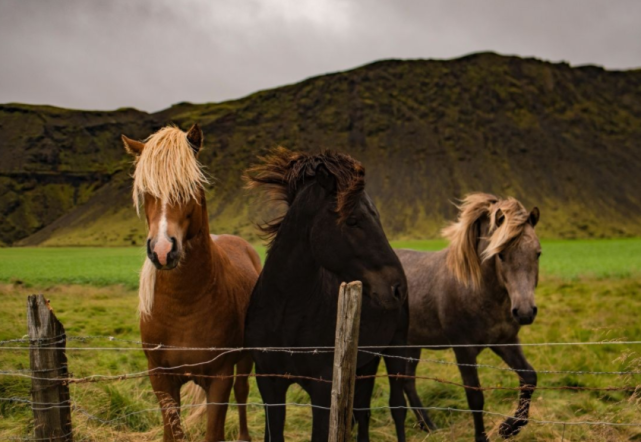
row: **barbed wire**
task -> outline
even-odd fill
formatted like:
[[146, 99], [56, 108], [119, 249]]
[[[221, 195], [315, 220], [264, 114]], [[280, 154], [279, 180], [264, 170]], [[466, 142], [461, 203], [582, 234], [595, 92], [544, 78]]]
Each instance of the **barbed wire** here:
[[[359, 349], [401, 348], [414, 349], [482, 348], [503, 347], [572, 346], [615, 345], [641, 345], [641, 341], [632, 341], [611, 340], [605, 341], [565, 342], [519, 343], [484, 343], [462, 344], [418, 345], [414, 344], [398, 345], [381, 345], [359, 346]], [[293, 349], [310, 350], [316, 349], [321, 350], [333, 350], [334, 346], [307, 346], [285, 347], [196, 347], [173, 346], [161, 343], [149, 343], [143, 341], [119, 338], [107, 335], [92, 335], [88, 336], [67, 336], [66, 341], [83, 341], [104, 339], [114, 342], [122, 342], [144, 346], [145, 351], [169, 351], [173, 350], [196, 351], [226, 351], [235, 350], [239, 351], [248, 350], [276, 349], [285, 350]], [[140, 351], [138, 347], [46, 347], [41, 349], [63, 350], [105, 350]], [[0, 349], [40, 349], [41, 347], [29, 345], [23, 346], [4, 347], [5, 344], [14, 343], [27, 343], [40, 342], [40, 339], [34, 340], [23, 338], [17, 338], [0, 341]], [[65, 336], [64, 334], [55, 337], [42, 339], [48, 340]], [[60, 343], [65, 342], [60, 339]]]
[[407, 357], [398, 355], [391, 355], [384, 353], [358, 349], [361, 352], [381, 357], [400, 359], [406, 360], [410, 362], [423, 362], [464, 367], [489, 368], [502, 371], [527, 372], [541, 374], [566, 374], [589, 375], [641, 375], [641, 371], [629, 370], [631, 371], [584, 371], [562, 370], [528, 369], [522, 369], [507, 367], [502, 367], [486, 364], [482, 364], [462, 363], [436, 359]]
[[[223, 352], [209, 360], [197, 363], [168, 367], [157, 367], [153, 369], [137, 372], [114, 375], [94, 375], [72, 380], [77, 383], [86, 382], [92, 378], [107, 380], [111, 379], [118, 380], [124, 378], [132, 378], [146, 375], [156, 371], [171, 370], [210, 364], [225, 355], [234, 352], [255, 350], [269, 352], [282, 352], [292, 354], [316, 354], [333, 353], [333, 348], [326, 349], [316, 348], [309, 350], [303, 349], [308, 347], [262, 347], [258, 348], [233, 348], [227, 351], [218, 349]], [[391, 355], [381, 352], [370, 351], [359, 347], [358, 351], [379, 357], [390, 357], [415, 362], [425, 362], [466, 367], [489, 368], [504, 371], [544, 373], [551, 374], [605, 375], [640, 375], [641, 371], [632, 370], [624, 371], [591, 371], [528, 369], [518, 369], [507, 367], [501, 367], [485, 364], [479, 364], [463, 363], [432, 359], [407, 357], [399, 355]], [[17, 370], [0, 370], [0, 375], [6, 375], [41, 380], [55, 380], [51, 378], [43, 378], [29, 375], [29, 373], [42, 373], [59, 370], [58, 368], [34, 370], [27, 369]]]
[[[112, 336], [71, 336], [59, 335], [55, 337], [35, 340], [22, 338], [0, 341], [0, 350], [33, 350], [50, 350], [142, 351], [141, 347], [66, 347], [50, 346], [69, 341], [86, 341], [104, 339], [147, 347], [144, 351], [211, 351], [217, 353], [213, 358], [202, 362], [168, 367], [157, 367], [148, 370], [112, 375], [92, 375], [80, 378], [68, 377], [47, 378], [33, 375], [58, 370], [58, 368], [35, 370], [24, 369], [0, 371], [0, 375], [21, 377], [30, 379], [71, 384], [111, 381], [120, 381], [151, 376], [174, 376], [219, 379], [243, 377], [274, 377], [332, 383], [332, 379], [328, 379], [288, 374], [266, 374], [258, 373], [223, 375], [209, 375], [187, 372], [193, 368], [213, 363], [219, 358], [232, 353], [250, 351], [279, 352], [291, 354], [326, 354], [335, 352], [334, 346], [304, 347], [185, 347], [147, 343], [141, 341], [117, 338]], [[622, 371], [543, 370], [527, 369], [516, 369], [485, 364], [472, 364], [388, 354], [381, 351], [393, 348], [419, 348], [424, 349], [470, 347], [480, 348], [495, 347], [531, 346], [632, 345], [641, 344], [641, 341], [589, 341], [585, 342], [552, 342], [523, 344], [519, 343], [493, 344], [484, 345], [472, 344], [430, 346], [418, 345], [383, 346], [360, 346], [357, 351], [379, 357], [390, 357], [415, 362], [422, 362], [463, 367], [489, 368], [504, 371], [545, 373], [550, 374], [599, 375], [640, 375], [641, 371], [632, 370]], [[551, 386], [521, 386], [515, 387], [493, 386], [486, 387], [472, 386], [435, 377], [418, 375], [412, 376], [394, 373], [359, 376], [355, 379], [389, 378], [427, 380], [473, 390], [512, 390], [516, 391], [531, 390], [614, 391], [639, 392], [641, 385], [594, 387], [575, 385]], [[136, 414], [162, 410], [158, 407], [136, 411], [108, 420], [93, 415], [71, 400], [58, 403], [38, 403], [25, 398], [10, 397], [0, 399], [4, 402], [29, 405], [35, 410], [48, 410], [54, 408], [70, 408], [103, 425], [107, 425]], [[450, 407], [383, 407], [355, 408], [355, 411], [391, 410], [397, 408], [473, 413], [478, 412], [489, 415], [520, 420], [520, 418], [491, 411], [459, 409]], [[559, 421], [527, 418], [522, 420], [543, 424], [568, 425], [596, 425], [622, 427], [641, 427], [641, 423], [629, 423], [598, 421]], [[329, 410], [329, 407], [295, 403], [269, 404], [250, 402], [247, 406], [291, 406], [317, 408]], [[63, 439], [72, 434], [73, 433], [44, 439], [11, 437], [7, 440], [32, 441]], [[213, 405], [237, 406], [237, 403], [208, 403], [183, 405], [181, 409]], [[25, 346], [4, 346], [4, 344], [29, 343]]]
[[[255, 377], [253, 378], [280, 378], [294, 380], [306, 380], [327, 383], [332, 383], [331, 379], [301, 375], [273, 373], [274, 374], [256, 373], [221, 375], [212, 375], [183, 372], [157, 372], [153, 370], [173, 370], [174, 368], [158, 367], [152, 370], [114, 375], [93, 375], [81, 378], [66, 377], [54, 378], [47, 378], [32, 376], [25, 374], [14, 374], [14, 376], [66, 384], [79, 384], [112, 381], [121, 381], [142, 378], [150, 376], [171, 376], [186, 377], [190, 379], [213, 379], [218, 380]], [[391, 378], [404, 379], [427, 380], [459, 387], [469, 390], [482, 391], [505, 390], [511, 391], [540, 390], [601, 391], [634, 391], [641, 390], [641, 385], [610, 386], [604, 387], [576, 386], [533, 386], [527, 385], [514, 387], [502, 386], [470, 386], [436, 377], [419, 375], [388, 374], [358, 375], [354, 379]]]
[[[409, 357], [397, 355], [391, 355], [386, 353], [370, 351], [359, 348], [357, 351], [379, 357], [392, 358], [405, 360], [409, 362], [423, 362], [444, 365], [463, 367], [485, 368], [503, 371], [522, 373], [553, 374], [593, 375], [615, 375], [619, 376], [630, 375], [641, 375], [641, 371], [637, 370], [603, 371], [577, 370], [560, 370], [538, 369], [525, 369], [497, 366], [488, 364], [474, 363], [462, 363], [440, 359], [420, 358]], [[0, 375], [18, 375], [26, 373], [42, 373], [60, 370], [58, 368], [52, 368], [48, 369], [40, 369], [36, 370], [28, 369], [6, 370], [0, 370]], [[334, 350], [314, 351], [299, 351], [284, 349], [281, 351], [293, 354], [311, 354], [332, 353]], [[165, 369], [176, 368], [174, 367], [169, 367]]]

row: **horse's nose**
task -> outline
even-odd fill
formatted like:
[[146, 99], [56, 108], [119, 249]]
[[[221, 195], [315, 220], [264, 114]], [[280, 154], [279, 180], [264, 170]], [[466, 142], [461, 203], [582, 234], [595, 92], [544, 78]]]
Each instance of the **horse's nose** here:
[[173, 267], [178, 256], [177, 249], [177, 241], [175, 237], [165, 238], [161, 238], [154, 240], [148, 239], [147, 244], [147, 254], [150, 260], [158, 267], [167, 267], [165, 266]]
[[512, 314], [515, 320], [521, 325], [529, 325], [533, 323], [536, 316], [538, 312], [538, 307], [534, 306], [528, 311], [522, 311], [517, 308], [512, 308]]
[[404, 284], [400, 283], [398, 283], [391, 286], [392, 292], [393, 295], [396, 300], [400, 301], [404, 301], [407, 295], [407, 290]]

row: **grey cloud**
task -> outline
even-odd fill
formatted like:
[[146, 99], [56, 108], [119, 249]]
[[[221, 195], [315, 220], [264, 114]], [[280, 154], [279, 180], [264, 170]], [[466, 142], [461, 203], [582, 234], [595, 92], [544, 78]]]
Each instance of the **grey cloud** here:
[[638, 67], [641, 63], [641, 28], [637, 22], [641, 14], [641, 3], [633, 0], [606, 1], [600, 0], [437, 0], [433, 1], [387, 0], [215, 0], [172, 1], [168, 0], [0, 0], [0, 103], [13, 101], [92, 109], [110, 109], [127, 106], [154, 111], [180, 101], [205, 102], [229, 99], [327, 72], [346, 69], [384, 58], [450, 58], [485, 50], [581, 64], [596, 64], [615, 69]]

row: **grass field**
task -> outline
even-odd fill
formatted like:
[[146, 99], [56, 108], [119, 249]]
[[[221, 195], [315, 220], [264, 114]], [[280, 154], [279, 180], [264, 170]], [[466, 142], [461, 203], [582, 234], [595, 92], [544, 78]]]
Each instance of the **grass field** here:
[[[123, 339], [138, 340], [136, 278], [144, 254], [138, 249], [0, 249], [0, 338], [4, 340], [23, 336], [26, 332], [26, 294], [43, 291], [71, 336], [113, 336]], [[641, 333], [641, 239], [596, 241], [548, 241], [543, 243], [542, 279], [536, 295], [539, 312], [536, 322], [521, 332], [523, 342], [560, 342], [616, 340], [640, 340]], [[160, 440], [160, 416], [147, 379], [72, 385], [71, 395], [77, 406], [73, 413], [75, 440], [118, 441]], [[641, 397], [638, 392], [539, 390], [534, 394], [532, 419], [573, 422], [596, 421], [628, 423], [641, 421]], [[537, 370], [559, 371], [641, 371], [641, 346], [608, 345], [595, 346], [555, 347], [526, 347], [525, 354]], [[531, 422], [517, 439], [521, 441], [618, 441], [641, 440], [641, 427], [617, 427], [543, 424]], [[90, 351], [68, 351], [70, 373], [77, 377], [95, 374], [119, 374], [145, 370], [146, 362], [141, 351]], [[471, 418], [467, 413], [435, 411], [432, 416], [441, 429], [429, 437], [415, 427], [415, 417], [407, 418], [408, 440], [453, 441], [474, 439]], [[539, 385], [547, 387], [572, 386], [595, 387], [640, 385], [641, 375], [588, 375], [561, 373], [539, 373]], [[30, 435], [31, 411], [25, 404], [0, 400], [0, 440]], [[468, 406], [462, 388], [426, 380], [418, 380], [419, 393], [426, 405], [464, 409]], [[308, 408], [292, 407], [288, 409], [287, 440], [308, 440], [311, 414]], [[515, 410], [517, 393], [509, 390], [486, 391], [485, 410], [510, 415]], [[28, 379], [0, 374], [0, 398], [28, 398], [31, 392]], [[391, 418], [387, 410], [373, 411], [371, 436], [374, 441], [396, 441]], [[484, 367], [479, 373], [484, 386], [517, 387], [519, 382], [513, 373]], [[419, 367], [419, 375], [437, 377], [448, 381], [461, 382], [456, 367], [447, 364], [423, 362]], [[22, 350], [0, 350], [0, 371], [29, 369], [28, 355]], [[259, 406], [249, 409], [251, 435], [258, 441], [263, 437], [264, 414]], [[86, 347], [109, 347], [126, 345], [104, 339], [95, 339], [84, 342], [72, 341], [67, 346]], [[374, 392], [373, 407], [387, 406], [387, 385], [381, 378]], [[395, 243], [397, 247], [439, 249], [445, 244], [437, 241]], [[450, 350], [441, 352], [423, 352], [423, 358], [448, 362], [454, 361]], [[499, 440], [497, 432], [501, 417], [486, 415], [486, 424], [493, 440]], [[309, 403], [307, 396], [298, 388], [291, 388], [287, 402]], [[236, 410], [230, 409], [227, 430], [230, 441], [237, 433]], [[485, 351], [478, 362], [494, 366], [503, 366], [499, 358]], [[257, 389], [252, 380], [251, 402], [261, 402]], [[106, 424], [87, 418], [87, 413], [112, 422]], [[191, 428], [191, 435], [196, 441], [202, 428]]]
[[[122, 284], [129, 288], [136, 288], [138, 281], [138, 273], [145, 256], [144, 249], [135, 247], [125, 248], [103, 248], [86, 247], [82, 248], [0, 248], [0, 282], [13, 282], [20, 281], [25, 284], [41, 287], [63, 284], [87, 284], [99, 286]], [[541, 273], [545, 276], [554, 276], [569, 279], [581, 277], [594, 277], [598, 278], [638, 276], [641, 272], [641, 238], [629, 239], [603, 240], [564, 240], [542, 241], [543, 254], [541, 258]], [[439, 239], [425, 241], [400, 241], [391, 243], [397, 248], [410, 248], [420, 250], [440, 250], [447, 244]], [[261, 244], [255, 247], [264, 260], [265, 249]]]

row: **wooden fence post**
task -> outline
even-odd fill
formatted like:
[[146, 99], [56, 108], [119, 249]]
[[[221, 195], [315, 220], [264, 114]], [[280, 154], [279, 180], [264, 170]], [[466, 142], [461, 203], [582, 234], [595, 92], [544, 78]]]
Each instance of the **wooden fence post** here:
[[[68, 378], [67, 359], [64, 349], [66, 342], [66, 336], [64, 328], [54, 314], [48, 302], [43, 295], [30, 295], [28, 299], [27, 311], [28, 327], [28, 334], [30, 342], [30, 366], [34, 379], [32, 379], [32, 408], [34, 416], [35, 432], [36, 439], [68, 442], [72, 442], [71, 407], [69, 391], [67, 382], [59, 380]], [[62, 347], [62, 349], [50, 349], [46, 347]]]
[[329, 442], [344, 442], [349, 439], [351, 430], [356, 367], [357, 358], [362, 295], [362, 285], [359, 280], [348, 284], [343, 283], [340, 287], [336, 330], [332, 389], [331, 394], [330, 429]]

